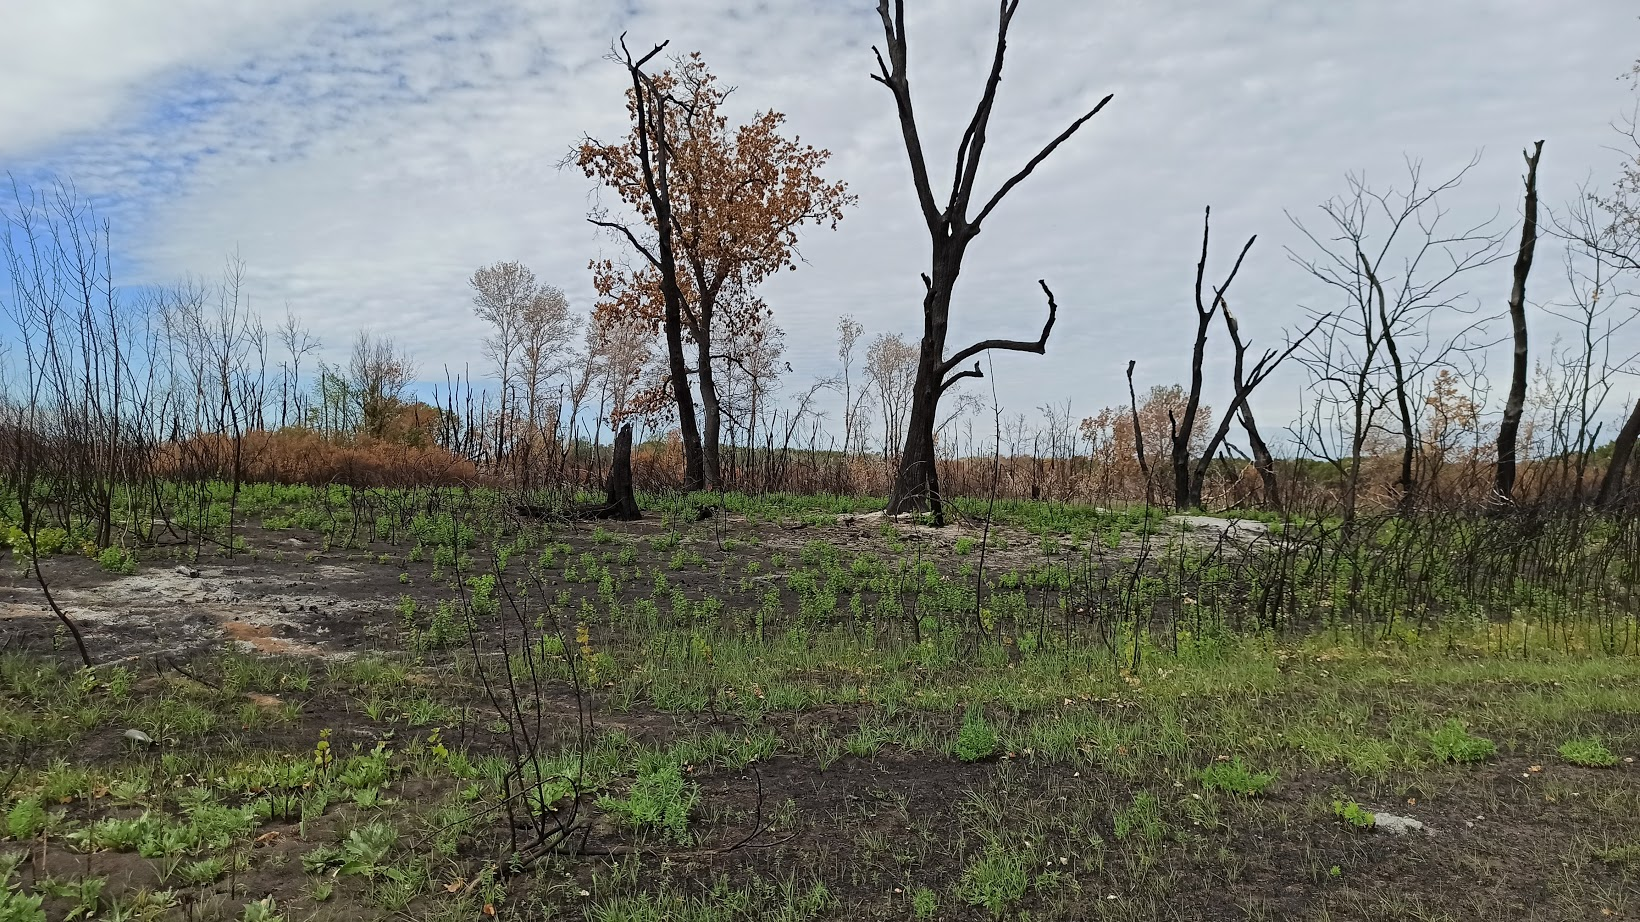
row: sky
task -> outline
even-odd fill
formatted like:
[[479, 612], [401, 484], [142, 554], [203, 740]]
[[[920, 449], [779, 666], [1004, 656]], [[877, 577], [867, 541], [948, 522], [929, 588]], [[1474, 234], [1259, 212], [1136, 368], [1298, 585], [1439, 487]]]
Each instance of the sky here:
[[[111, 220], [120, 280], [135, 286], [217, 274], [231, 253], [244, 260], [252, 303], [273, 319], [289, 308], [339, 359], [359, 327], [394, 336], [429, 371], [484, 362], [466, 280], [481, 264], [520, 259], [584, 310], [593, 302], [588, 261], [626, 250], [584, 220], [600, 199], [590, 179], [559, 162], [580, 137], [615, 138], [624, 132], [623, 70], [606, 58], [621, 33], [635, 49], [699, 50], [733, 94], [730, 116], [778, 108], [801, 139], [834, 153], [826, 175], [847, 181], [860, 200], [835, 232], [811, 227], [800, 244], [805, 264], [766, 286], [799, 387], [836, 369], [834, 327], [844, 313], [876, 332], [916, 333], [928, 250], [889, 93], [868, 77], [881, 30], [872, 0], [393, 0], [0, 0], [0, 168], [24, 184], [67, 178]], [[1297, 0], [1021, 0], [979, 186], [990, 190], [1105, 93], [1115, 100], [1000, 206], [970, 250], [954, 303], [950, 349], [990, 336], [1035, 338], [1046, 310], [1035, 280], [1047, 279], [1061, 308], [1046, 357], [997, 354], [994, 381], [968, 382], [1012, 412], [1068, 401], [1078, 416], [1126, 401], [1125, 366], [1136, 359], [1139, 386], [1186, 379], [1203, 206], [1213, 206], [1215, 242], [1209, 275], [1222, 275], [1247, 235], [1259, 236], [1235, 285], [1234, 309], [1254, 347], [1277, 344], [1313, 310], [1339, 306], [1289, 255], [1309, 246], [1291, 219], [1319, 228], [1319, 204], [1344, 192], [1351, 172], [1380, 188], [1404, 181], [1408, 158], [1442, 179], [1480, 159], [1444, 202], [1452, 222], [1511, 228], [1519, 221], [1524, 146], [1543, 138], [1542, 199], [1551, 209], [1616, 177], [1623, 140], [1612, 128], [1640, 99], [1625, 76], [1640, 54], [1640, 21], [1631, 0], [1387, 0], [1316, 3]], [[932, 171], [943, 182], [988, 65], [998, 6], [990, 0], [908, 0], [912, 87]], [[1272, 379], [1255, 402], [1275, 426], [1297, 412], [1305, 380], [1295, 367]], [[1558, 250], [1545, 243], [1528, 297], [1540, 306], [1566, 297]], [[1464, 282], [1482, 314], [1502, 311], [1509, 289], [1507, 262]], [[1217, 326], [1207, 374], [1209, 400], [1225, 399], [1229, 347]], [[1565, 330], [1536, 308], [1531, 323], [1540, 344]]]

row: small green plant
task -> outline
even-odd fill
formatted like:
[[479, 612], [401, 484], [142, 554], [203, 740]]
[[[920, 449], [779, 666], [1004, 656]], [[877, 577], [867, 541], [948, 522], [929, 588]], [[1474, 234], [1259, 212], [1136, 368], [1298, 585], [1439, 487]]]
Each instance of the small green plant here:
[[229, 864], [226, 858], [216, 856], [185, 863], [178, 868], [177, 875], [182, 881], [190, 886], [203, 886], [217, 880], [228, 870]]
[[978, 543], [970, 536], [958, 537], [954, 545], [954, 552], [959, 556], [966, 556], [972, 552]]
[[[33, 889], [36, 894], [69, 901], [73, 903], [62, 917], [65, 922], [94, 917], [101, 905], [103, 891], [106, 885], [106, 877], [90, 876], [61, 881], [46, 877], [36, 879]], [[10, 921], [3, 908], [0, 908], [0, 920]]]
[[1263, 794], [1275, 779], [1274, 773], [1253, 772], [1237, 758], [1227, 762], [1216, 762], [1202, 771], [1199, 776], [1203, 787], [1208, 790], [1215, 790], [1242, 797], [1253, 797]]
[[[42, 908], [44, 897], [39, 891], [32, 895], [22, 894], [12, 880], [13, 875], [26, 856], [24, 852], [0, 853], [0, 922], [46, 922], [46, 916]], [[37, 883], [36, 890], [40, 889]]]
[[9, 885], [0, 890], [0, 919], [4, 922], [46, 922], [47, 916], [42, 908], [43, 898], [40, 894], [27, 895], [13, 889]]
[[1559, 747], [1558, 752], [1561, 758], [1574, 765], [1599, 768], [1615, 766], [1620, 759], [1604, 745], [1598, 738], [1588, 737], [1570, 740]]
[[958, 892], [965, 903], [986, 908], [994, 918], [1000, 918], [1025, 895], [1029, 882], [1025, 856], [1022, 850], [1006, 848], [1000, 842], [989, 842], [984, 851], [964, 868]]
[[860, 727], [844, 741], [844, 748], [852, 756], [863, 758], [874, 757], [888, 740], [889, 734], [885, 728], [870, 725]]
[[599, 798], [598, 805], [623, 822], [641, 831], [653, 831], [682, 845], [691, 841], [688, 829], [690, 815], [699, 800], [699, 786], [682, 778], [681, 766], [675, 762], [667, 762], [648, 770], [641, 770], [624, 799], [608, 795]]
[[1640, 871], [1640, 842], [1601, 849], [1595, 852], [1595, 856], [1602, 862]]
[[397, 830], [386, 821], [374, 821], [353, 829], [339, 845], [322, 845], [302, 856], [303, 870], [313, 874], [327, 872], [338, 875], [354, 875], [372, 879], [385, 872], [386, 860], [398, 838]]
[[39, 797], [25, 797], [16, 802], [8, 812], [6, 819], [6, 831], [11, 838], [19, 840], [31, 839], [38, 835], [50, 825], [51, 816], [44, 808]]
[[915, 918], [921, 922], [925, 922], [934, 918], [938, 910], [938, 900], [936, 894], [926, 886], [919, 886], [912, 893], [912, 907]]
[[279, 911], [276, 901], [270, 896], [246, 904], [241, 918], [243, 922], [284, 922], [285, 916]]
[[115, 546], [103, 549], [97, 556], [98, 563], [107, 571], [124, 575], [128, 575], [135, 572], [135, 561], [133, 556], [123, 548]]
[[991, 756], [999, 747], [999, 739], [996, 730], [976, 711], [971, 711], [965, 717], [954, 744], [954, 751], [958, 759], [965, 762], [975, 762]]
[[1469, 734], [1462, 722], [1453, 717], [1430, 735], [1431, 748], [1437, 760], [1464, 763], [1480, 762], [1494, 755], [1497, 749], [1491, 740]]
[[1357, 802], [1336, 800], [1333, 803], [1333, 811], [1336, 816], [1355, 828], [1365, 829], [1373, 827], [1376, 823], [1376, 818], [1374, 813], [1361, 807]]

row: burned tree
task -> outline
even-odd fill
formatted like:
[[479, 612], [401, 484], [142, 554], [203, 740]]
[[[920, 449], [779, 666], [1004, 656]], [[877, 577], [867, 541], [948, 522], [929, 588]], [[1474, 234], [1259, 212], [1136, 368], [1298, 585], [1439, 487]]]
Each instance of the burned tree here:
[[892, 92], [919, 206], [932, 243], [930, 271], [924, 273], [923, 328], [907, 430], [888, 504], [889, 514], [928, 511], [936, 523], [944, 522], [935, 458], [935, 432], [939, 402], [945, 391], [962, 378], [983, 376], [977, 361], [972, 369], [958, 370], [967, 360], [992, 349], [1043, 354], [1056, 317], [1057, 306], [1046, 282], [1039, 282], [1048, 301], [1048, 316], [1036, 341], [989, 339], [946, 356], [946, 342], [952, 296], [965, 252], [986, 219], [1007, 194], [1112, 99], [1107, 95], [1045, 146], [980, 205], [976, 215], [969, 215], [1005, 56], [1007, 34], [1019, 0], [1001, 0], [995, 50], [981, 98], [958, 146], [951, 192], [942, 209], [934, 193], [914, 111], [908, 75], [904, 0], [879, 0], [878, 12], [884, 29], [888, 57], [874, 47], [879, 72], [871, 76]]
[[1527, 377], [1529, 373], [1528, 338], [1525, 311], [1526, 283], [1532, 266], [1537, 236], [1537, 168], [1544, 141], [1538, 140], [1530, 154], [1524, 154], [1527, 167], [1522, 235], [1513, 269], [1513, 280], [1508, 306], [1513, 338], [1513, 356], [1510, 388], [1497, 440], [1497, 458], [1494, 483], [1495, 495], [1504, 502], [1511, 502], [1516, 476], [1518, 434], [1525, 404]]
[[[1244, 245], [1224, 283], [1213, 288], [1213, 297], [1205, 301], [1203, 292], [1209, 244], [1211, 207], [1204, 210], [1204, 224], [1201, 252], [1196, 271], [1194, 304], [1197, 318], [1197, 328], [1192, 350], [1190, 387], [1179, 419], [1170, 415], [1171, 464], [1174, 480], [1174, 504], [1180, 511], [1200, 506], [1202, 476], [1193, 475], [1191, 463], [1191, 441], [1196, 430], [1203, 380], [1203, 366], [1209, 329], [1214, 316], [1225, 304], [1225, 297], [1256, 237], [1252, 235]], [[1210, 459], [1221, 441], [1221, 437], [1213, 440], [1203, 453], [1203, 459]], [[1226, 424], [1235, 415], [1233, 409], [1224, 416]], [[1204, 460], [1202, 466], [1203, 476], [1208, 461]]]
[[592, 512], [592, 517], [628, 521], [640, 519], [642, 515], [634, 496], [631, 458], [633, 435], [631, 422], [621, 425], [614, 443], [612, 463], [606, 483], [606, 497], [603, 505]]
[[673, 214], [672, 165], [673, 147], [668, 135], [669, 108], [677, 104], [644, 69], [667, 45], [664, 41], [636, 60], [627, 48], [623, 34], [616, 59], [628, 72], [632, 85], [628, 93], [628, 108], [633, 126], [622, 165], [622, 175], [601, 176], [598, 152], [604, 147], [588, 137], [570, 156], [590, 176], [614, 185], [637, 209], [654, 238], [646, 242], [628, 225], [610, 219], [600, 210], [588, 217], [590, 223], [622, 235], [653, 270], [662, 305], [660, 326], [665, 340], [668, 383], [677, 412], [685, 463], [684, 490], [699, 490], [705, 486], [703, 447], [684, 347], [684, 295], [681, 287], [676, 224]]
[[1273, 457], [1257, 428], [1251, 411], [1250, 398], [1252, 392], [1304, 343], [1320, 326], [1323, 318], [1318, 320], [1302, 335], [1291, 341], [1283, 351], [1266, 350], [1249, 369], [1246, 363], [1248, 345], [1241, 335], [1239, 324], [1226, 303], [1220, 305], [1234, 350], [1233, 369], [1233, 399], [1190, 473], [1189, 498], [1191, 508], [1201, 506], [1204, 481], [1213, 459], [1224, 443], [1233, 422], [1239, 419], [1247, 433], [1255, 467], [1259, 474], [1268, 500], [1275, 504], [1278, 493], [1274, 472]]

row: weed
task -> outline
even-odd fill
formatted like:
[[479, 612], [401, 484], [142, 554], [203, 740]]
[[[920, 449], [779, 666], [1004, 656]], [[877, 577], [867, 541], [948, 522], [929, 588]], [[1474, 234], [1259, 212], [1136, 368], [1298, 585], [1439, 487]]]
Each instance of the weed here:
[[1165, 834], [1165, 826], [1161, 817], [1160, 806], [1155, 797], [1147, 792], [1141, 792], [1134, 797], [1130, 805], [1116, 812], [1113, 818], [1114, 834], [1116, 839], [1123, 840], [1135, 837], [1151, 843], [1159, 842]]
[[37, 836], [52, 825], [52, 815], [47, 812], [38, 797], [25, 797], [13, 804], [6, 817], [6, 832], [12, 838], [18, 840], [28, 840]]
[[1627, 868], [1633, 870], [1640, 871], [1640, 842], [1596, 850], [1595, 855], [1601, 862]]
[[1612, 752], [1597, 738], [1587, 737], [1568, 741], [1558, 748], [1558, 754], [1565, 760], [1575, 765], [1586, 767], [1611, 767], [1618, 764], [1619, 758]]
[[1348, 801], [1334, 800], [1333, 805], [1333, 813], [1352, 827], [1363, 829], [1373, 827], [1376, 823], [1375, 814], [1363, 808], [1356, 801]]
[[666, 762], [638, 774], [625, 798], [608, 795], [599, 798], [598, 805], [624, 823], [640, 831], [653, 832], [680, 844], [690, 842], [689, 817], [699, 800], [699, 786], [683, 778], [681, 767], [677, 762]]
[[270, 896], [246, 903], [241, 918], [241, 922], [284, 922], [285, 917], [280, 911], [274, 898]]
[[322, 845], [301, 857], [304, 870], [312, 874], [327, 872], [340, 875], [355, 875], [373, 879], [384, 872], [386, 859], [397, 841], [398, 833], [391, 824], [384, 821], [374, 821], [353, 829], [339, 845]]
[[1429, 741], [1436, 760], [1463, 763], [1482, 762], [1496, 753], [1496, 747], [1491, 740], [1469, 734], [1463, 723], [1455, 718], [1447, 721], [1437, 730], [1430, 734]]
[[956, 738], [953, 749], [958, 759], [965, 762], [975, 762], [986, 758], [995, 753], [1000, 744], [996, 729], [976, 711], [971, 711], [966, 715]]
[[1263, 794], [1275, 779], [1274, 773], [1253, 772], [1244, 765], [1239, 757], [1227, 762], [1215, 762], [1198, 774], [1204, 789], [1220, 791], [1242, 797], [1253, 797]]
[[914, 917], [921, 922], [934, 919], [938, 910], [938, 900], [934, 891], [925, 886], [919, 886], [912, 893], [912, 906]]
[[964, 868], [958, 892], [959, 897], [967, 904], [986, 908], [994, 918], [1000, 918], [1025, 895], [1030, 882], [1024, 855], [1021, 850], [1006, 847], [994, 841], [987, 844], [985, 850]]
[[98, 563], [103, 569], [117, 574], [128, 575], [135, 572], [135, 559], [129, 552], [118, 546], [104, 548], [97, 556]]

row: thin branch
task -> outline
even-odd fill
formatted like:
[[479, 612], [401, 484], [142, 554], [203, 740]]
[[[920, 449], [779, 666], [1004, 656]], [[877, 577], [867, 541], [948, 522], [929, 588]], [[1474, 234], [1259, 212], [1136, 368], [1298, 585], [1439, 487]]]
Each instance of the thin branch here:
[[1096, 115], [1114, 98], [1114, 94], [1108, 94], [1095, 107], [1074, 122], [1052, 141], [1048, 144], [1017, 173], [1003, 184], [977, 216], [969, 225], [973, 233], [977, 233], [979, 227], [986, 217], [1012, 189], [1027, 177], [1061, 144], [1075, 134], [1080, 127]]

